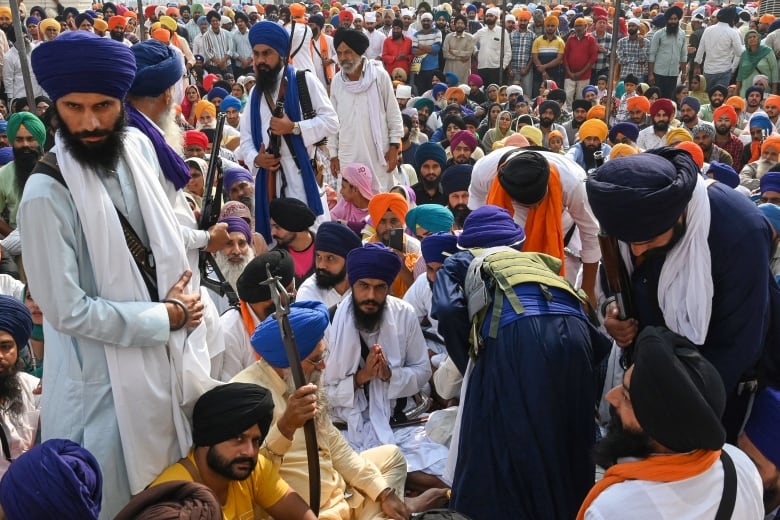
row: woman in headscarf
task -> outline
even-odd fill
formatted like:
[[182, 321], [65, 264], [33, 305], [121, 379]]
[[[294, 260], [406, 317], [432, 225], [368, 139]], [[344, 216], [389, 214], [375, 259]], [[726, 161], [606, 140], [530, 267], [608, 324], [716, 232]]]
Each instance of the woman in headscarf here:
[[512, 115], [509, 111], [501, 111], [498, 116], [495, 126], [488, 131], [482, 140], [482, 143], [487, 150], [492, 150], [493, 143], [504, 139], [514, 133], [511, 129]]
[[477, 133], [480, 139], [484, 138], [484, 137], [490, 129], [494, 128], [499, 114], [501, 111], [501, 105], [496, 102], [491, 102], [488, 106], [484, 117], [477, 130]]
[[757, 31], [753, 30], [748, 30], [744, 37], [745, 50], [741, 55], [737, 72], [737, 86], [740, 97], [745, 97], [747, 88], [753, 84], [753, 80], [755, 76], [760, 74], [768, 77], [772, 91], [776, 91], [778, 84], [778, 69], [777, 60], [772, 49], [769, 47], [760, 43], [760, 37]]
[[710, 102], [707, 90], [708, 85], [706, 79], [702, 73], [698, 75], [693, 75], [690, 81], [689, 95], [699, 100], [702, 104], [706, 104]]
[[191, 127], [194, 127], [196, 123], [194, 110], [194, 106], [201, 100], [200, 92], [197, 85], [189, 85], [185, 90], [185, 94], [181, 103], [182, 113], [183, 116]]

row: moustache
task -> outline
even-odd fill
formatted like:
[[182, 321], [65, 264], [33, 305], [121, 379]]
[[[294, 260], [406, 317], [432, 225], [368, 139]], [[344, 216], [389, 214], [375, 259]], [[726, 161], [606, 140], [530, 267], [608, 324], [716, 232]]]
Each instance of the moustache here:
[[239, 457], [232, 460], [231, 460], [230, 464], [233, 465], [245, 464], [246, 463], [251, 465], [255, 463], [254, 459], [250, 457]]
[[378, 301], [374, 300], [362, 300], [364, 301], [360, 301], [359, 304], [360, 306], [367, 305], [379, 306], [380, 305]]
[[102, 130], [86, 131], [78, 132], [73, 134], [74, 137], [80, 139], [96, 137], [106, 137], [110, 135], [112, 130]]

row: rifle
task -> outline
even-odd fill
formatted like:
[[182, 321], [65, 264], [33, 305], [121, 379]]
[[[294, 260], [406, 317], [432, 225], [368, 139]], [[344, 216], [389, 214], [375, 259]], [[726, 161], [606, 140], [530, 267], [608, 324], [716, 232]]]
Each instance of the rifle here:
[[[602, 255], [601, 263], [605, 274], [607, 285], [607, 292], [614, 296], [618, 312], [618, 319], [626, 320], [634, 316], [629, 276], [621, 257], [617, 239], [600, 230], [598, 236], [599, 244]], [[620, 362], [624, 369], [630, 366], [633, 350], [633, 345], [622, 350]]]
[[[300, 356], [289, 319], [290, 307], [290, 297], [281, 282], [281, 278], [273, 275], [269, 264], [266, 264], [267, 280], [260, 283], [269, 287], [275, 307], [274, 317], [277, 320], [296, 389], [304, 386], [306, 382], [301, 363]], [[310, 508], [318, 517], [321, 491], [320, 484], [320, 475], [319, 454], [314, 420], [310, 419], [303, 425], [308, 463]]]
[[[219, 148], [226, 117], [225, 113], [218, 113], [217, 118], [216, 129], [206, 176], [204, 194], [198, 226], [202, 230], [207, 230], [217, 223], [219, 219], [223, 194], [223, 180], [221, 162], [219, 156]], [[213, 254], [204, 250], [200, 252], [199, 267], [201, 274], [201, 284], [210, 289], [221, 296], [227, 296], [230, 306], [237, 306], [239, 302], [236, 293], [219, 268]], [[213, 280], [208, 275], [211, 270], [216, 276], [218, 280]]]

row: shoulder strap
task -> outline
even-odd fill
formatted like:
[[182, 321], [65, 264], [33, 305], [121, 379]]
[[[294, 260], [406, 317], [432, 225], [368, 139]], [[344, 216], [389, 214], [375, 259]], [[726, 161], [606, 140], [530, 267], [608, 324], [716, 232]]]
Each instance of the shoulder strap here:
[[9, 462], [13, 462], [13, 459], [11, 455], [9, 442], [6, 434], [4, 426], [0, 422], [0, 444], [2, 447], [2, 452], [5, 459]]
[[311, 119], [315, 117], [316, 113], [313, 108], [311, 98], [306, 80], [305, 70], [296, 70], [296, 79], [298, 90], [299, 100], [304, 120], [305, 119]]
[[195, 483], [203, 484], [201, 476], [197, 468], [190, 460], [186, 457], [181, 459], [177, 462], [182, 465], [192, 478]]
[[732, 518], [735, 505], [737, 489], [737, 479], [735, 467], [733, 461], [724, 448], [722, 449], [720, 459], [723, 466], [724, 474], [724, 486], [720, 504], [715, 516], [715, 520], [727, 520]]

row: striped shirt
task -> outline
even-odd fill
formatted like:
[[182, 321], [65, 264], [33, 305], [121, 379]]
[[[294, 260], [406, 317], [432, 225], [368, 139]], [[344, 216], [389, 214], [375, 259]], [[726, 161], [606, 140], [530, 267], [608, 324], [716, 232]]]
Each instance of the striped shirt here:
[[526, 66], [531, 58], [531, 53], [533, 42], [536, 36], [532, 31], [518, 31], [511, 32], [511, 43], [512, 53], [511, 68], [514, 73], [519, 74], [520, 70]]
[[624, 79], [629, 74], [633, 74], [641, 81], [645, 80], [647, 73], [647, 65], [649, 54], [650, 41], [644, 41], [642, 47], [639, 46], [639, 39], [631, 40], [628, 36], [620, 39], [617, 43], [617, 59], [621, 66], [620, 73], [620, 79]]
[[243, 34], [238, 31], [232, 33], [233, 53], [233, 58], [248, 58], [252, 56], [252, 47], [248, 38], [249, 32], [248, 30]]
[[202, 42], [205, 61], [207, 65], [211, 59], [223, 59], [232, 55], [231, 33], [221, 28], [219, 33], [215, 33], [211, 28], [202, 35]]

